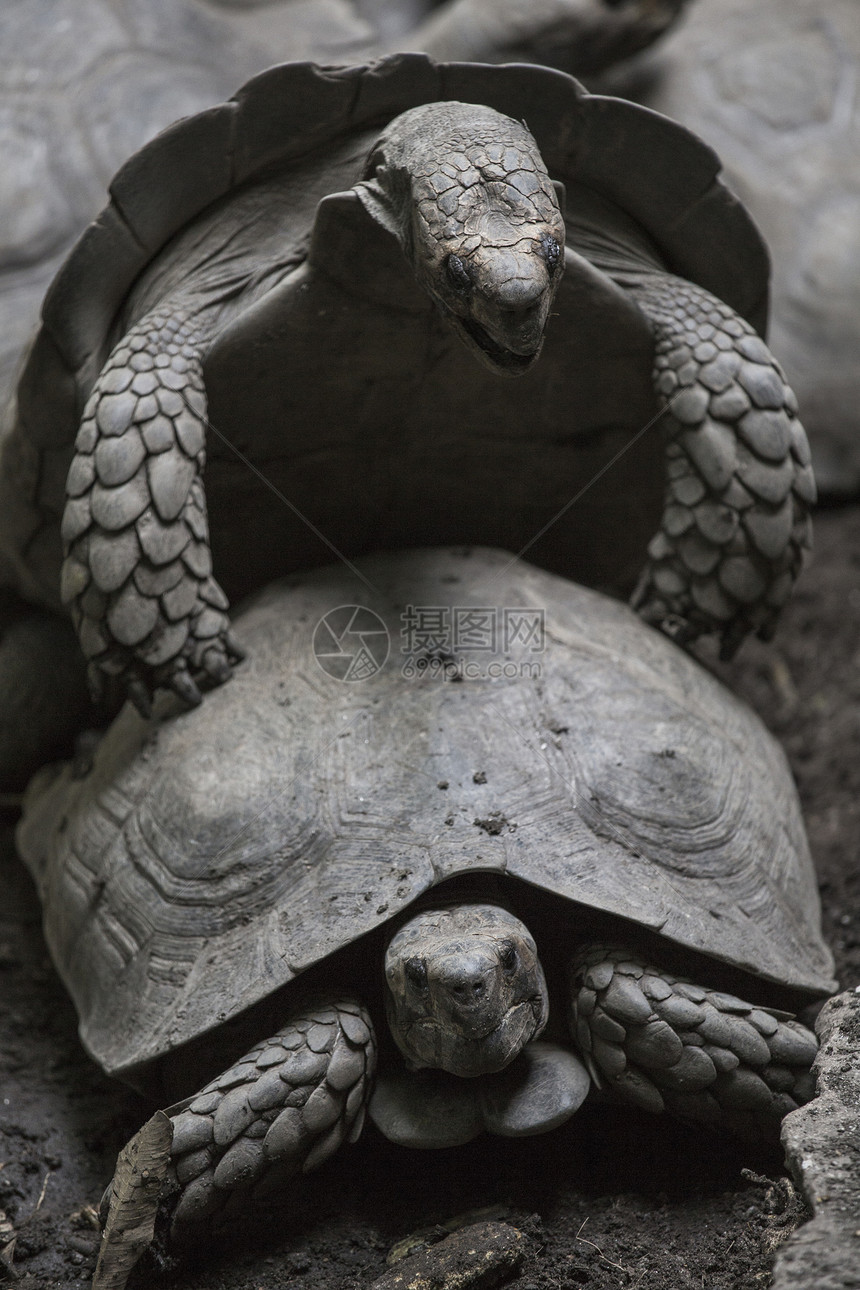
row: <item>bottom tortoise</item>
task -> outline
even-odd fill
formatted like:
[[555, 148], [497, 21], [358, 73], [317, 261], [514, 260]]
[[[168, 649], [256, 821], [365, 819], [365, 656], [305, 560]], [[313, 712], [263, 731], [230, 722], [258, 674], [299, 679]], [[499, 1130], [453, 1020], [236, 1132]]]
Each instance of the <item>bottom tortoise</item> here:
[[[79, 1010], [82, 1043], [103, 1067], [168, 1102], [173, 1135], [161, 1214], [176, 1242], [318, 1165], [361, 1130], [366, 1108], [381, 1131], [404, 1146], [454, 1146], [484, 1130], [514, 1136], [551, 1129], [573, 1114], [593, 1085], [655, 1113], [663, 1110], [735, 1130], [775, 1128], [781, 1116], [811, 1096], [815, 1038], [792, 1014], [833, 989], [832, 961], [819, 933], [817, 891], [795, 791], [782, 752], [755, 716], [691, 658], [621, 605], [495, 550], [426, 550], [369, 558], [355, 572], [336, 566], [276, 582], [248, 604], [238, 623], [253, 650], [233, 681], [192, 712], [166, 693], [148, 720], [127, 706], [95, 751], [92, 767], [43, 770], [30, 788], [19, 843], [40, 890], [51, 952]], [[361, 682], [341, 682], [315, 628], [324, 619], [341, 654], [371, 658]]]

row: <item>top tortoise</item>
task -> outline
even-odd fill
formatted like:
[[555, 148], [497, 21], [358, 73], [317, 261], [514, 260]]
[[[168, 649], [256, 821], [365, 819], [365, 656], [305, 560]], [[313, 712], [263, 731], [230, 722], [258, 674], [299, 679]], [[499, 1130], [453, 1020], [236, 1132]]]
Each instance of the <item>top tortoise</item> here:
[[[48, 292], [38, 333], [19, 384], [17, 419], [0, 470], [0, 544], [25, 597], [69, 606], [95, 684], [116, 675], [142, 709], [160, 685], [198, 702], [198, 681], [223, 682], [239, 652], [228, 631], [227, 600], [293, 568], [320, 562], [327, 548], [351, 556], [373, 548], [481, 540], [522, 550], [555, 525], [533, 552], [546, 565], [589, 582], [620, 582], [659, 521], [634, 597], [642, 614], [683, 640], [717, 630], [728, 655], [750, 629], [768, 636], [801, 563], [814, 487], [794, 397], [760, 336], [766, 319], [768, 265], [764, 246], [744, 210], [720, 183], [716, 155], [683, 128], [638, 106], [588, 94], [569, 76], [542, 68], [435, 63], [424, 55], [397, 55], [369, 66], [327, 69], [304, 63], [279, 66], [249, 82], [232, 101], [177, 123], [131, 158], [111, 183], [112, 201], [79, 242]], [[666, 467], [645, 431], [658, 419]], [[202, 473], [208, 450], [207, 476], [215, 581]], [[585, 504], [570, 505], [612, 464]]]

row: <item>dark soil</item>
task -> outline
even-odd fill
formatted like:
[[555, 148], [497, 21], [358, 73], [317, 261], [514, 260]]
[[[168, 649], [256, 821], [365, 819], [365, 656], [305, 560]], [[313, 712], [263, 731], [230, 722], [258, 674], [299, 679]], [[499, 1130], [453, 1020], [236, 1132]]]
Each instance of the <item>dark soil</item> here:
[[[485, 1209], [525, 1232], [528, 1251], [519, 1277], [509, 1284], [521, 1289], [639, 1287], [643, 1290], [743, 1290], [770, 1285], [773, 1252], [805, 1215], [782, 1169], [781, 1151], [734, 1147], [693, 1129], [606, 1108], [585, 1109], [555, 1135], [518, 1142], [486, 1139], [453, 1151], [414, 1154], [393, 1147], [368, 1130], [361, 1141], [303, 1184], [304, 1188], [180, 1270], [143, 1269], [138, 1285], [202, 1290], [348, 1290], [369, 1286], [385, 1271], [388, 1250], [411, 1234], [429, 1228], [428, 1241], [446, 1235], [442, 1223]], [[98, 1237], [94, 1208], [112, 1171], [116, 1152], [153, 1108], [103, 1077], [77, 1046], [74, 1013], [46, 955], [33, 888], [11, 851], [11, 828], [5, 829], [0, 857], [0, 1204], [0, 1274], [29, 1287], [64, 1287], [85, 1284], [92, 1274]], [[860, 981], [860, 873], [853, 857], [860, 813], [860, 508], [848, 508], [818, 517], [816, 557], [790, 607], [774, 645], [746, 644], [737, 663], [717, 669], [762, 715], [787, 749], [799, 786], [821, 883], [825, 927], [843, 986]]]

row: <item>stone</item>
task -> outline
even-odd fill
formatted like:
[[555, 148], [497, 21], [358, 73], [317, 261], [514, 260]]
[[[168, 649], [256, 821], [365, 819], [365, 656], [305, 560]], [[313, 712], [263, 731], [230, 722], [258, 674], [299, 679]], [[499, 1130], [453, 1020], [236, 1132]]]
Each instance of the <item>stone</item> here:
[[511, 1280], [518, 1273], [526, 1254], [526, 1239], [519, 1230], [506, 1223], [482, 1222], [467, 1226], [396, 1264], [370, 1284], [369, 1290], [419, 1290], [490, 1290]]

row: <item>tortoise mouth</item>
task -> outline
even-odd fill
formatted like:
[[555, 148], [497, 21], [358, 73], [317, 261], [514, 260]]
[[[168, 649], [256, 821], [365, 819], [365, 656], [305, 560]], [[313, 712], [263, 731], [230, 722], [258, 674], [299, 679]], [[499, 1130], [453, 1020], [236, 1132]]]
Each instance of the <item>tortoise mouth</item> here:
[[410, 1061], [416, 1067], [436, 1067], [458, 1077], [469, 1078], [498, 1073], [509, 1065], [531, 1039], [535, 1038], [542, 1028], [543, 1006], [541, 999], [527, 999], [511, 1007], [497, 1024], [484, 1033], [466, 1034], [440, 1023], [435, 1017], [423, 1018], [408, 1029], [405, 1038]]
[[509, 375], [520, 375], [529, 370], [534, 364], [540, 354], [541, 342], [533, 351], [523, 354], [512, 351], [499, 344], [482, 325], [473, 319], [454, 317], [455, 325], [478, 350], [486, 363], [496, 371]]

